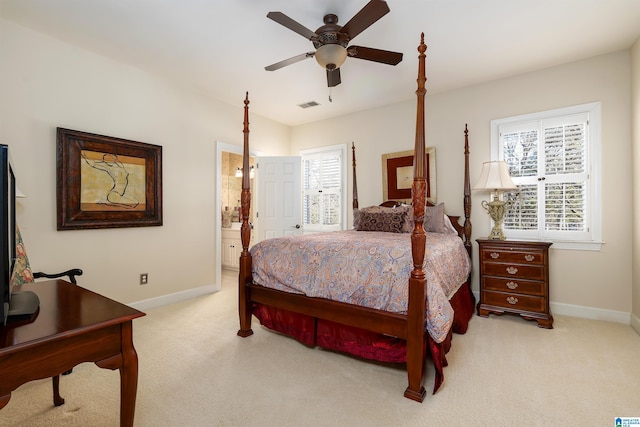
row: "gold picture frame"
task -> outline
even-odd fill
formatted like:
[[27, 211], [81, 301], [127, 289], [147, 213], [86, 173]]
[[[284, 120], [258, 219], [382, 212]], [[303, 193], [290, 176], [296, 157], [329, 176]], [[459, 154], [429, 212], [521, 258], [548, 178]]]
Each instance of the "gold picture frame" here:
[[[391, 200], [409, 204], [411, 203], [411, 189], [413, 181], [413, 150], [382, 154], [383, 201]], [[436, 195], [436, 156], [434, 147], [427, 147], [425, 155], [426, 157], [427, 177], [427, 201], [435, 205], [437, 200]]]

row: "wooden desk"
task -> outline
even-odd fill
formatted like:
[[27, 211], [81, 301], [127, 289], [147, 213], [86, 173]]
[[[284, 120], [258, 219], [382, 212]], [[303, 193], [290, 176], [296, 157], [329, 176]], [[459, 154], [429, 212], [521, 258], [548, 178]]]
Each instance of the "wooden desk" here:
[[121, 387], [120, 426], [133, 426], [138, 374], [138, 360], [132, 339], [132, 320], [146, 315], [139, 311], [63, 280], [53, 280], [24, 285], [19, 290], [29, 290], [35, 292], [40, 300], [39, 312], [33, 321], [9, 321], [6, 326], [0, 326], [0, 410], [9, 402], [12, 391], [28, 381], [56, 376], [83, 362], [95, 362], [100, 368], [120, 369]]

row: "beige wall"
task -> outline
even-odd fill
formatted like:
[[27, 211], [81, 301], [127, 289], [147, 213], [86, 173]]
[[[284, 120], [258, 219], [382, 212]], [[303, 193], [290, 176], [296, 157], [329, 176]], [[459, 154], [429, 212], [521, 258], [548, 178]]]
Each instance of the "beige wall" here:
[[[112, 61], [0, 19], [0, 142], [10, 144], [21, 190], [29, 196], [18, 205], [18, 217], [34, 267], [54, 271], [73, 266], [85, 268], [84, 285], [118, 300], [133, 302], [214, 284], [216, 202], [215, 197], [215, 141], [241, 145], [242, 93], [235, 107], [186, 93], [173, 84], [129, 66]], [[471, 146], [471, 180], [478, 176], [481, 163], [490, 158], [490, 119], [597, 101], [602, 102], [603, 237], [606, 242], [600, 252], [552, 250], [551, 298], [554, 305], [570, 313], [573, 306], [600, 309], [609, 317], [640, 312], [640, 271], [633, 270], [631, 261], [640, 259], [640, 231], [636, 228], [632, 237], [627, 229], [640, 205], [631, 203], [631, 196], [640, 192], [640, 175], [632, 173], [632, 140], [636, 165], [640, 156], [638, 135], [640, 50], [638, 41], [632, 51], [620, 52], [452, 92], [427, 95], [427, 144], [436, 147], [438, 196], [450, 213], [462, 213], [462, 151], [464, 123], [469, 123]], [[164, 226], [158, 227], [56, 232], [55, 128], [59, 126], [162, 145], [164, 160]], [[382, 197], [381, 154], [413, 148], [415, 128], [415, 97], [412, 92], [410, 101], [312, 124], [291, 128], [254, 115], [251, 119], [251, 147], [268, 155], [298, 154], [299, 150], [354, 141], [357, 147], [360, 206], [378, 203]], [[473, 195], [474, 238], [485, 236], [489, 230], [489, 217], [478, 206], [484, 195]], [[138, 286], [138, 273], [149, 273], [150, 285]], [[634, 105], [635, 128], [632, 139], [631, 101]], [[632, 175], [636, 190], [632, 192]]]
[[631, 54], [632, 115], [633, 151], [633, 208], [632, 212], [634, 220], [633, 223], [633, 256], [632, 260], [633, 268], [633, 290], [632, 325], [640, 334], [640, 224], [637, 222], [640, 215], [640, 37], [632, 47]]
[[[490, 121], [494, 119], [597, 101], [602, 102], [602, 160], [603, 238], [605, 242], [600, 252], [561, 250], [551, 250], [551, 299], [556, 308], [565, 313], [578, 313], [582, 307], [598, 308], [606, 311], [604, 317], [628, 322], [631, 305], [631, 238], [628, 227], [632, 220], [631, 187], [630, 53], [624, 51], [451, 92], [426, 95], [426, 145], [436, 147], [437, 167], [438, 201], [445, 202], [449, 213], [462, 214], [463, 131], [466, 122], [469, 126], [471, 158], [470, 170], [472, 185], [479, 174], [482, 162], [490, 159]], [[331, 144], [356, 141], [359, 176], [358, 189], [361, 206], [379, 203], [382, 197], [381, 154], [413, 148], [415, 132], [415, 97], [414, 100], [387, 107], [294, 128], [292, 132], [292, 151]], [[473, 239], [486, 236], [490, 230], [488, 214], [478, 206], [485, 195], [474, 193], [472, 215]], [[476, 273], [473, 288], [478, 289]]]
[[[202, 287], [215, 287], [215, 218], [220, 215], [216, 210], [215, 191], [216, 140], [241, 146], [244, 93], [239, 93], [237, 106], [226, 105], [184, 92], [168, 82], [127, 65], [118, 63], [0, 19], [0, 142], [9, 145], [18, 176], [18, 186], [29, 197], [18, 204], [18, 219], [32, 264], [37, 270], [58, 271], [74, 266], [83, 268], [82, 284], [96, 291], [124, 302], [133, 302]], [[164, 226], [124, 229], [56, 231], [56, 127], [63, 127], [155, 144], [163, 147], [163, 166]], [[254, 149], [278, 155], [289, 154], [289, 127], [252, 115], [252, 145]], [[139, 273], [149, 273], [149, 285], [138, 286]]]

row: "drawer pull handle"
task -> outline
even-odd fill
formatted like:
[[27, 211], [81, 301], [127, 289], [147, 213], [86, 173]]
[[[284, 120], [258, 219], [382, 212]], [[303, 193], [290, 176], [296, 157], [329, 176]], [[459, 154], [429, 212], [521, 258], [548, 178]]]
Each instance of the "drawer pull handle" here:
[[518, 303], [518, 298], [516, 297], [510, 296], [506, 298], [506, 299], [508, 303], [514, 305]]
[[490, 256], [492, 259], [496, 259], [500, 257], [499, 253], [495, 252], [491, 252], [490, 255]]
[[517, 273], [518, 271], [518, 269], [516, 267], [510, 266], [506, 268], [506, 270], [508, 273], [513, 275]]
[[532, 255], [530, 254], [526, 254], [528, 255], [525, 255], [525, 260], [530, 262], [534, 260], [536, 258]]
[[509, 289], [514, 290], [519, 286], [517, 282], [510, 281], [506, 283], [506, 285]]

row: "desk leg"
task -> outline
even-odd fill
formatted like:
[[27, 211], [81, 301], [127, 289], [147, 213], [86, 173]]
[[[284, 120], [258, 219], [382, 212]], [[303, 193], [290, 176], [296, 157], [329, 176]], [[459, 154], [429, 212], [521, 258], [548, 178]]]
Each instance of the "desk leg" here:
[[59, 392], [60, 375], [55, 375], [57, 376], [52, 377], [53, 391], [53, 398], [54, 406], [60, 406], [64, 404], [65, 402], [64, 398], [62, 398]]
[[121, 389], [121, 403], [120, 407], [121, 427], [129, 426], [133, 426], [137, 390], [138, 370], [138, 358], [132, 340], [132, 321], [122, 323], [122, 366], [120, 367]]

